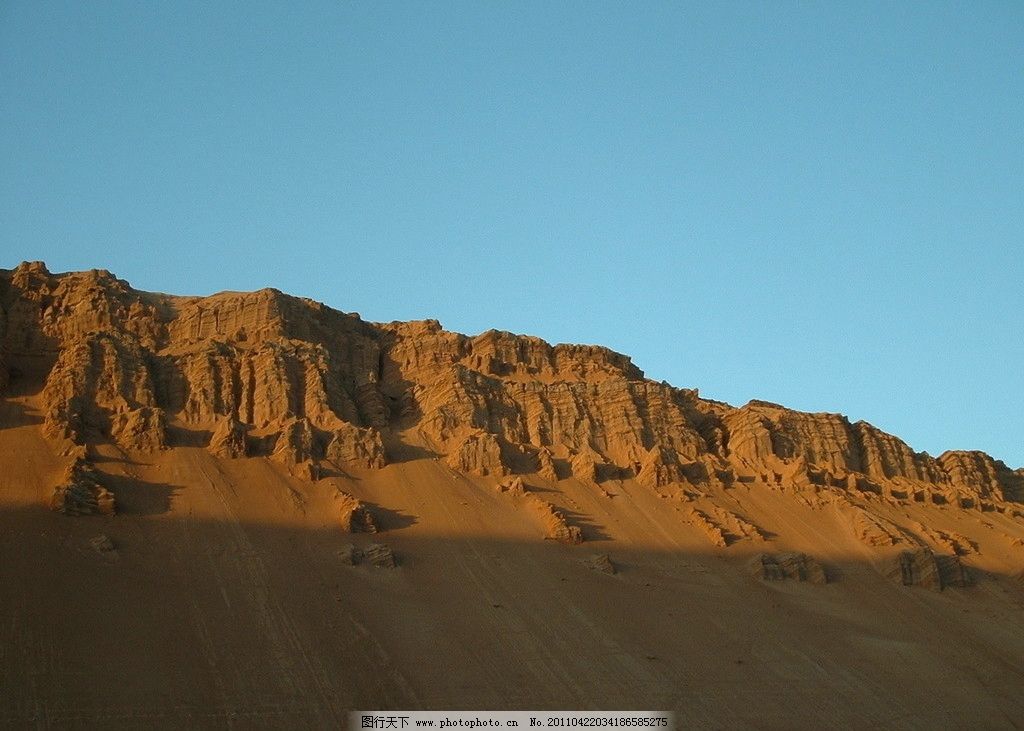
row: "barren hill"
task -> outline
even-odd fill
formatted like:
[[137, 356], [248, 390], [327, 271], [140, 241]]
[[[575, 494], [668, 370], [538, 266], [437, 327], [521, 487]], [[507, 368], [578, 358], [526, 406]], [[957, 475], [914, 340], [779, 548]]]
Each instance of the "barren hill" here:
[[1014, 727], [1024, 715], [1024, 503], [1024, 474], [981, 452], [949, 451], [935, 458], [864, 422], [754, 401], [738, 408], [648, 378], [625, 356], [597, 346], [560, 345], [496, 330], [472, 337], [446, 331], [435, 321], [379, 324], [274, 290], [186, 298], [138, 291], [105, 270], [53, 275], [39, 262], [0, 271], [0, 725], [136, 727], [331, 727], [351, 708], [668, 708], [696, 727]]

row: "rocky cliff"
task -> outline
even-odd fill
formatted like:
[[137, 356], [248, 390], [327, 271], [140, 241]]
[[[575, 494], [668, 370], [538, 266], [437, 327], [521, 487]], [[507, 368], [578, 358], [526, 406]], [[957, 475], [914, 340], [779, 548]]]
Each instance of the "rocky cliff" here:
[[774, 488], [872, 496], [880, 499], [989, 509], [1024, 500], [1024, 474], [981, 452], [950, 451], [935, 458], [864, 422], [852, 423], [842, 415], [802, 413], [757, 400], [738, 408], [701, 398], [697, 392], [647, 380], [628, 357], [597, 346], [551, 345], [536, 338], [491, 331], [472, 337], [446, 331], [436, 321], [378, 324], [273, 289], [199, 297], [178, 297], [138, 291], [105, 270], [51, 275], [43, 264], [34, 261], [0, 273], [0, 389], [42, 389], [46, 432], [69, 456], [79, 446], [107, 442], [127, 451], [151, 451], [199, 441], [220, 457], [266, 456], [313, 480], [328, 465], [341, 469], [377, 469], [411, 445], [443, 457], [456, 471], [486, 475], [531, 474], [548, 483], [571, 477], [590, 482], [633, 479], [654, 491], [758, 482]]

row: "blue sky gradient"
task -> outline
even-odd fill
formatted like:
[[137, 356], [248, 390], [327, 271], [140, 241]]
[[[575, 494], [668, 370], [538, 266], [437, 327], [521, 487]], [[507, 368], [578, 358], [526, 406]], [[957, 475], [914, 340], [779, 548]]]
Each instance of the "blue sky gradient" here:
[[447, 328], [473, 333], [494, 327], [565, 342], [601, 343], [629, 354], [648, 375], [734, 404], [758, 397], [810, 411], [838, 411], [897, 433], [918, 450], [982, 449], [1016, 467], [1024, 464], [1024, 3], [924, 3], [458, 3], [0, 2], [0, 267], [43, 258], [54, 271], [106, 267], [142, 289], [198, 294], [272, 286], [380, 321], [437, 317]]

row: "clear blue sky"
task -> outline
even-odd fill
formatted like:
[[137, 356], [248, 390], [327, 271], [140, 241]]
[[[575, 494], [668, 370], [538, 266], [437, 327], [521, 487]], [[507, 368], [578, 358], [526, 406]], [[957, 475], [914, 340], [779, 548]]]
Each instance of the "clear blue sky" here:
[[629, 354], [650, 375], [738, 405], [756, 396], [806, 410], [839, 411], [899, 434], [918, 450], [981, 448], [1017, 467], [1024, 458], [1024, 4], [983, 2], [428, 3], [20, 2], [0, 2], [0, 267], [41, 258], [55, 271], [107, 267], [139, 288], [197, 294], [270, 285], [379, 320], [437, 317], [447, 328], [473, 333], [494, 327], [561, 341], [602, 343]]

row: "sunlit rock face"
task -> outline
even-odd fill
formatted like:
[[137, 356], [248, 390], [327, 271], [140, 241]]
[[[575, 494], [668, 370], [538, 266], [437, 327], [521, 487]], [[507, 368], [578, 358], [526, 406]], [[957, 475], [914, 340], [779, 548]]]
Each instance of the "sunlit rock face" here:
[[633, 478], [651, 489], [756, 480], [796, 490], [812, 486], [877, 494], [883, 498], [971, 507], [1022, 499], [1024, 476], [982, 452], [948, 452], [935, 459], [864, 422], [850, 423], [843, 415], [802, 413], [757, 400], [738, 408], [701, 398], [697, 392], [647, 380], [628, 357], [598, 346], [552, 345], [536, 338], [495, 331], [472, 337], [446, 331], [434, 320], [379, 325], [273, 289], [199, 297], [179, 297], [138, 291], [105, 270], [53, 275], [37, 261], [0, 273], [0, 388], [7, 388], [13, 373], [42, 381], [45, 434], [64, 445], [110, 442], [127, 451], [152, 452], [168, 448], [175, 433], [205, 433], [209, 449], [222, 457], [266, 456], [289, 465], [309, 464], [311, 476], [323, 460], [356, 469], [380, 469], [388, 463], [387, 445], [408, 431], [457, 471], [485, 476], [534, 473], [547, 482], [570, 478], [596, 483]]

